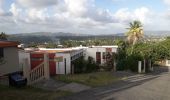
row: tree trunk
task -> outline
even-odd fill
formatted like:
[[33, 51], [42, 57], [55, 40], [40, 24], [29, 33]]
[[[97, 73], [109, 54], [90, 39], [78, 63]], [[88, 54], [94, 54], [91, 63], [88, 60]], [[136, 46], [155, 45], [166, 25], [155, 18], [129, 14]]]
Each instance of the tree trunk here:
[[132, 43], [131, 55], [133, 53], [134, 45], [135, 45], [137, 41], [137, 37], [134, 36], [133, 45]]

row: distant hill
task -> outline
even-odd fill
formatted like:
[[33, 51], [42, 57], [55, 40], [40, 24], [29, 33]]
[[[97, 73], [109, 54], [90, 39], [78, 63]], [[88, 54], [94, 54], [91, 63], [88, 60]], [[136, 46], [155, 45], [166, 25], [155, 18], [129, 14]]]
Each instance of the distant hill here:
[[124, 34], [123, 33], [117, 34], [101, 35], [94, 35], [84, 34], [70, 33], [58, 32], [54, 33], [50, 32], [36, 32], [34, 33], [27, 33], [13, 34], [9, 36], [9, 40], [15, 41], [19, 41], [19, 42], [27, 44], [32, 43], [37, 43], [52, 42], [59, 43], [60, 41], [67, 40], [84, 40], [88, 39], [103, 38], [113, 38], [111, 39], [119, 38], [123, 38], [124, 36]]
[[[119, 38], [124, 39], [125, 37], [125, 33], [108, 34], [102, 35], [99, 34], [99, 35], [88, 34], [74, 33], [55, 32], [36, 32], [32, 33], [22, 33], [9, 35], [9, 40], [15, 41], [19, 41], [19, 42], [27, 44], [32, 43], [39, 43], [50, 42], [59, 43], [64, 40], [81, 40], [94, 39], [98, 38], [96, 39], [101, 39], [105, 38], [110, 39], [115, 39]], [[147, 37], [165, 37], [170, 36], [170, 31], [144, 31], [144, 35]]]
[[144, 34], [150, 36], [158, 36], [163, 37], [170, 36], [170, 31], [144, 31]]

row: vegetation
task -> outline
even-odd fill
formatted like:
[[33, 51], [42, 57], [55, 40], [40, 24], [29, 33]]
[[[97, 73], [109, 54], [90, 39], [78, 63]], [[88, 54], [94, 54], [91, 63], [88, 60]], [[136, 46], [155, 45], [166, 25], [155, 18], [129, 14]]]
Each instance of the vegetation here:
[[127, 37], [128, 43], [127, 43], [124, 41], [119, 41], [119, 44], [118, 53], [116, 57], [117, 61], [117, 69], [120, 70], [126, 70], [137, 71], [138, 69], [138, 61], [143, 61], [143, 65], [144, 63], [146, 65], [146, 69], [148, 68], [149, 64], [148, 62], [151, 62], [151, 64], [158, 60], [164, 60], [170, 58], [170, 40], [168, 37], [165, 41], [157, 42], [147, 42], [149, 41], [143, 42], [139, 42], [140, 38], [144, 37], [143, 36], [143, 31], [141, 22], [137, 21], [133, 21], [135, 22], [130, 23], [130, 28], [128, 28], [129, 30], [127, 33]]
[[170, 58], [170, 39], [167, 38], [165, 41], [155, 43], [151, 42], [147, 43], [149, 42], [145, 43], [143, 42], [135, 44], [133, 49], [133, 53], [131, 55], [131, 47], [127, 47], [129, 46], [125, 43], [119, 46], [117, 58], [117, 68], [120, 70], [127, 70], [129, 69], [133, 71], [137, 71], [137, 62], [140, 61], [146, 60], [147, 63], [150, 60], [153, 64], [155, 61], [159, 61], [163, 60], [168, 59]]
[[8, 36], [9, 35], [7, 35], [3, 32], [1, 32], [0, 36], [0, 40], [7, 40]]
[[74, 66], [74, 72], [77, 73], [88, 73], [97, 71], [98, 67], [95, 62], [93, 58], [92, 57], [88, 57], [88, 60], [85, 60], [84, 57], [82, 57], [78, 59], [73, 62]]
[[70, 83], [71, 82], [75, 82], [80, 83], [94, 87], [106, 85], [108, 85], [116, 81], [117, 80], [119, 79], [115, 77], [114, 77], [111, 72], [92, 72], [94, 73], [79, 74], [67, 75], [63, 75], [55, 77], [58, 81], [59, 80]]
[[129, 24], [130, 28], [126, 28], [130, 31], [127, 32], [127, 38], [129, 43], [134, 45], [134, 43], [135, 45], [137, 41], [143, 36], [143, 32], [142, 25], [140, 21], [134, 21]]
[[53, 100], [59, 98], [57, 97], [65, 96], [71, 94], [70, 92], [62, 91], [58, 91], [57, 92], [51, 91], [47, 91], [31, 87], [19, 88], [20, 89], [11, 87], [0, 85], [0, 94], [1, 100]]

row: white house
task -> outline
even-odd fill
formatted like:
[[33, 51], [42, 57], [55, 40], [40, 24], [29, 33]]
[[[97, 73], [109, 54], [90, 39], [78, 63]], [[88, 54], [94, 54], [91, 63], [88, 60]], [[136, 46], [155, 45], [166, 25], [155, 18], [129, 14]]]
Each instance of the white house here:
[[[50, 73], [51, 75], [60, 74], [69, 74], [74, 73], [74, 66], [73, 62], [77, 59], [83, 56], [86, 58], [84, 59], [88, 59], [89, 56], [93, 58], [94, 58], [95, 62], [99, 64], [100, 65], [104, 64], [106, 61], [106, 54], [108, 53], [112, 54], [117, 52], [117, 50], [118, 46], [100, 46], [84, 47], [80, 46], [82, 47], [63, 48], [55, 48], [49, 49], [45, 48], [41, 48], [34, 50], [26, 49], [26, 51], [30, 51], [28, 53], [26, 52], [20, 51], [19, 55], [20, 57], [20, 68], [22, 67], [22, 63], [23, 59], [27, 58], [31, 58], [29, 59], [28, 59], [31, 63], [31, 68], [33, 68], [37, 66], [41, 63], [43, 58], [43, 54], [47, 53], [49, 56], [49, 61]], [[29, 53], [31, 50], [31, 54]], [[31, 55], [33, 56], [30, 56]]]
[[0, 41], [0, 60], [1, 58], [0, 63], [0, 76], [6, 75], [12, 73], [19, 71], [20, 71], [19, 67], [19, 63], [18, 50], [18, 46], [17, 48], [18, 43], [17, 42], [5, 41]]
[[85, 50], [84, 49], [80, 49], [76, 50], [72, 49], [74, 50], [64, 51], [56, 53], [56, 57], [59, 59], [56, 63], [57, 67], [56, 65], [57, 69], [56, 67], [56, 73], [59, 74], [69, 74], [74, 73], [74, 67], [72, 63], [73, 61], [79, 58], [80, 58], [80, 57], [85, 55]]
[[118, 46], [94, 46], [90, 47], [86, 49], [86, 53], [84, 54], [86, 54], [85, 58], [88, 59], [89, 56], [93, 58], [95, 61], [97, 63], [101, 65], [105, 63], [106, 59], [106, 53], [108, 52], [113, 53], [117, 53]]

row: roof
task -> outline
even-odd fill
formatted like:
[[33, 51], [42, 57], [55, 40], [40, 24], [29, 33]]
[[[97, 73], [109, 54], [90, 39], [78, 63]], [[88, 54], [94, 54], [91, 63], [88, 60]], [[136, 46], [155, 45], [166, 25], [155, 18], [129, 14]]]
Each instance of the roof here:
[[104, 46], [93, 46], [90, 48], [118, 48], [118, 46], [116, 45], [107, 45], [109, 46], [106, 45]]
[[0, 41], [0, 47], [17, 47], [19, 43], [18, 42], [8, 41]]
[[63, 52], [60, 50], [41, 50], [37, 51], [32, 52], [34, 53], [52, 53]]

